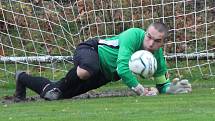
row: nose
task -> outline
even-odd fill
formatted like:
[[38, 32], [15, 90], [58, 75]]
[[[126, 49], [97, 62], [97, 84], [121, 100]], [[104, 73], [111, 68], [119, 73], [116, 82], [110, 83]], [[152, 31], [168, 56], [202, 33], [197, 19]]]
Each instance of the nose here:
[[153, 47], [154, 43], [154, 41], [155, 40], [151, 39], [149, 41], [149, 47]]

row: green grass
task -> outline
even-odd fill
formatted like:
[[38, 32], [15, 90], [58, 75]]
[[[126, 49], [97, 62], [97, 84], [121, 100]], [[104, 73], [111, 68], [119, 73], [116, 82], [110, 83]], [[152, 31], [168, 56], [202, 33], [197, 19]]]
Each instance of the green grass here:
[[[212, 89], [215, 85], [213, 84], [214, 78], [211, 78], [206, 80], [201, 80], [197, 79], [192, 81], [193, 85], [193, 92], [189, 94], [169, 95], [165, 95], [165, 94], [153, 97], [138, 97], [134, 96], [128, 97], [110, 97], [104, 98], [84, 99], [51, 101], [40, 101], [24, 103], [8, 104], [7, 105], [3, 104], [0, 105], [0, 121], [8, 121], [12, 120], [21, 121], [66, 121], [70, 120], [75, 121], [142, 121], [140, 120], [149, 121], [189, 121], [214, 121], [215, 117], [215, 102], [214, 104], [215, 96], [215, 89]], [[123, 88], [127, 88], [118, 81], [117, 83], [113, 83], [98, 89], [98, 91], [114, 89]], [[0, 91], [6, 94], [12, 94], [15, 89], [6, 89], [2, 88]], [[31, 95], [35, 94], [30, 92], [30, 96]]]
[[69, 100], [51, 101], [53, 102], [45, 101], [40, 101], [36, 102], [24, 103], [5, 105], [1, 105], [0, 115], [0, 120], [5, 121], [9, 120], [24, 121], [62, 121], [69, 121], [67, 120], [79, 121], [138, 121], [142, 120], [147, 121], [159, 120], [160, 121], [178, 121], [182, 120], [191, 121], [213, 121], [215, 118], [215, 109], [214, 111], [215, 103], [214, 104], [215, 96], [215, 90], [211, 90], [210, 88], [202, 88], [196, 89], [191, 94], [169, 95], [162, 95], [154, 97], [125, 97], [105, 98], [87, 99], [73, 100]]
[[[165, 95], [165, 94], [154, 97], [139, 97], [135, 96], [125, 97], [109, 97], [103, 98], [85, 99], [67, 100], [51, 101], [53, 102], [43, 100], [32, 102], [25, 103], [7, 104], [0, 104], [0, 121], [10, 121], [14, 120], [19, 121], [70, 121], [68, 120], [77, 121], [144, 121], [210, 121], [214, 121], [215, 117], [215, 102], [214, 104], [215, 96], [215, 77], [202, 76], [194, 69], [192, 78], [185, 70], [182, 76], [189, 79], [192, 84], [193, 88], [193, 92], [189, 94], [171, 95]], [[8, 83], [4, 85], [0, 85], [0, 101], [2, 96], [13, 95], [15, 85], [14, 82], [14, 78], [12, 74], [7, 78], [9, 79]], [[118, 82], [111, 83], [96, 90], [97, 91], [103, 91], [128, 88], [120, 81]], [[41, 73], [41, 75], [51, 79], [53, 73], [45, 71]], [[144, 81], [143, 79], [141, 83], [148, 85], [153, 85], [152, 81]], [[58, 78], [62, 77], [63, 72], [57, 71], [55, 76]], [[28, 90], [28, 96], [35, 95], [33, 92]], [[31, 71], [36, 75], [38, 75], [35, 71]], [[176, 74], [171, 73], [172, 76]], [[210, 67], [213, 69], [215, 67]]]

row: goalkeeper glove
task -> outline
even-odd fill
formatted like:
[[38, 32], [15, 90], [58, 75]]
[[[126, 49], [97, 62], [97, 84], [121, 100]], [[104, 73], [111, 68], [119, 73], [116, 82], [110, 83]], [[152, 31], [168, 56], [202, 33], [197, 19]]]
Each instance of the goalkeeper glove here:
[[144, 96], [144, 94], [145, 94], [147, 90], [145, 90], [145, 88], [140, 84], [139, 84], [135, 87], [130, 88], [138, 95], [140, 96]]
[[181, 80], [177, 78], [173, 79], [173, 80], [169, 86], [169, 87], [166, 88], [166, 93], [171, 94], [186, 93], [188, 93], [192, 91], [192, 89], [191, 85], [187, 79], [183, 79]]
[[130, 88], [138, 95], [141, 96], [156, 96], [158, 94], [158, 90], [157, 89], [152, 87], [148, 88], [144, 88], [141, 84], [139, 84], [135, 87]]
[[157, 88], [153, 87], [149, 87], [148, 90], [148, 92], [144, 95], [147, 96], [155, 96], [159, 94], [159, 92]]

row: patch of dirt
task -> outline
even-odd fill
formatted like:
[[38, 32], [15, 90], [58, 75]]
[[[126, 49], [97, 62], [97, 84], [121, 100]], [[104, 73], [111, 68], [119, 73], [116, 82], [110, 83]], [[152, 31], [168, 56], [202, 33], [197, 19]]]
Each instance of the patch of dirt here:
[[[95, 98], [112, 97], [122, 97], [133, 96], [135, 95], [134, 92], [128, 89], [123, 89], [125, 90], [116, 90], [100, 91], [90, 91], [86, 93], [82, 94], [78, 96], [73, 97], [70, 99], [88, 99]], [[13, 96], [4, 96], [0, 101], [2, 104], [6, 104], [21, 103], [19, 102], [24, 103], [29, 102], [38, 101], [45, 100], [39, 97], [41, 96], [35, 96], [27, 97], [26, 100], [19, 100]]]

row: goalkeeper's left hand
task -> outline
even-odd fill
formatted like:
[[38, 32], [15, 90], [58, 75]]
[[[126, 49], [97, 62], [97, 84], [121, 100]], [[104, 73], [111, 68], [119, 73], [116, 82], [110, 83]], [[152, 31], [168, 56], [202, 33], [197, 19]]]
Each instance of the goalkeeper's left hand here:
[[159, 94], [159, 90], [158, 92], [157, 88], [153, 87], [148, 87], [147, 90], [147, 94], [146, 92], [145, 96], [155, 96]]
[[169, 94], [173, 94], [184, 93], [188, 93], [192, 91], [192, 89], [191, 85], [187, 79], [183, 79], [181, 80], [177, 78], [173, 79], [173, 80], [169, 86], [168, 88], [167, 86], [166, 93]]
[[157, 89], [153, 87], [148, 87], [150, 88], [143, 87], [143, 85], [139, 84], [135, 87], [130, 88], [138, 95], [141, 96], [156, 96], [158, 94], [158, 90]]

